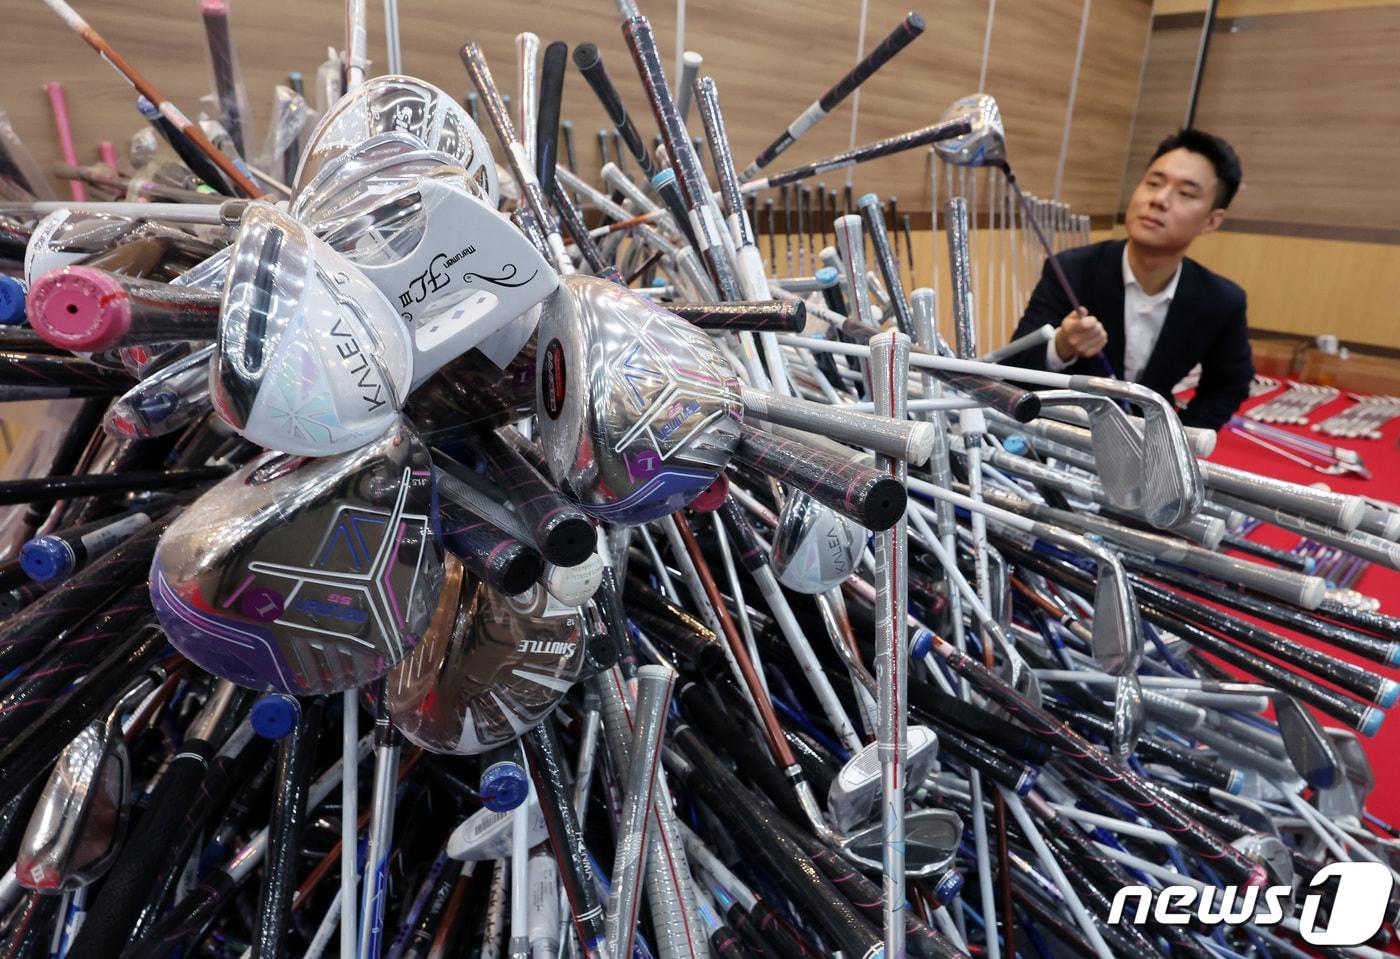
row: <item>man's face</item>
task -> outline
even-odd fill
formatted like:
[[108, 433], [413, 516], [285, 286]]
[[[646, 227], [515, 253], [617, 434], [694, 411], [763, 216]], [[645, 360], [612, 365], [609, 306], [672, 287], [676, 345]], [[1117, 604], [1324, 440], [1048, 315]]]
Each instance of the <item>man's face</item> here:
[[1162, 155], [1152, 163], [1131, 196], [1126, 216], [1126, 228], [1133, 241], [1144, 248], [1166, 252], [1184, 250], [1197, 236], [1214, 231], [1224, 219], [1225, 211], [1215, 207], [1218, 180], [1211, 164], [1204, 156], [1179, 147]]

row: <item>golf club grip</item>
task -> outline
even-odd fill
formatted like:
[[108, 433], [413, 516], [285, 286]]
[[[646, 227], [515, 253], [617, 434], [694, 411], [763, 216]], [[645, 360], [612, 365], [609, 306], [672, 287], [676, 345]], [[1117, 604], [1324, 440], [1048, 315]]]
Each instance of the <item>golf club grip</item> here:
[[91, 267], [69, 266], [42, 275], [29, 291], [28, 308], [31, 326], [53, 345], [76, 351], [96, 352], [116, 347], [186, 340], [214, 340], [218, 334], [222, 296], [216, 293], [130, 277]]
[[674, 736], [692, 762], [685, 781], [730, 828], [749, 841], [751, 852], [770, 869], [787, 896], [829, 936], [832, 945], [852, 959], [868, 959], [883, 950], [880, 938], [873, 928], [820, 872], [814, 868], [799, 846], [775, 823], [773, 814], [744, 790], [720, 764], [689, 727], [676, 727]]
[[761, 546], [745, 511], [735, 500], [731, 494], [726, 496], [720, 508], [720, 514], [724, 522], [732, 532], [734, 550], [742, 566], [752, 574], [767, 564], [769, 555]]
[[113, 699], [128, 682], [166, 649], [166, 636], [157, 627], [147, 627], [114, 648], [87, 673], [83, 681], [54, 703], [0, 750], [0, 766], [7, 773], [0, 785], [0, 807], [8, 802], [34, 779], [43, 775], [62, 751], [82, 727], [110, 707]]
[[[936, 721], [939, 725], [957, 729], [965, 736], [983, 740], [988, 745], [1024, 761], [1039, 765], [1049, 760], [1051, 752], [1048, 746], [1025, 731], [1008, 724], [985, 709], [946, 693], [935, 684], [911, 678], [909, 695], [913, 707]], [[1017, 788], [1014, 781], [1007, 784], [1009, 788]]]
[[1398, 691], [1395, 681], [1311, 647], [1278, 636], [1205, 605], [1146, 582], [1139, 576], [1132, 576], [1134, 593], [1148, 596], [1155, 602], [1183, 617], [1288, 664], [1310, 672], [1357, 696], [1365, 697], [1384, 708], [1392, 704]]
[[204, 781], [213, 746], [202, 740], [186, 738], [159, 781], [156, 793], [108, 873], [68, 954], [71, 959], [102, 959], [110, 954], [112, 941], [125, 942], [150, 892], [151, 885], [169, 856], [171, 837], [183, 838], [182, 827]]
[[[1034, 391], [1021, 388], [1006, 382], [975, 374], [923, 369], [919, 371], [930, 373], [944, 384], [965, 394], [994, 410], [1024, 424], [1040, 416], [1040, 398]], [[880, 332], [849, 318], [840, 328], [841, 333], [860, 345], [868, 345], [870, 338]], [[936, 355], [935, 351], [915, 345], [912, 351], [917, 354]]]
[[754, 959], [744, 947], [735, 931], [727, 925], [721, 924], [709, 934], [709, 943], [712, 953], [720, 959]]
[[744, 425], [734, 457], [736, 461], [807, 494], [874, 533], [893, 527], [904, 514], [908, 495], [903, 485], [883, 472], [791, 440], [779, 439]]
[[1254, 542], [1243, 537], [1227, 533], [1221, 542], [1227, 547], [1267, 561], [1296, 572], [1308, 572], [1309, 562], [1306, 558], [1279, 549]]
[[1035, 783], [1037, 774], [1026, 764], [1016, 761], [990, 744], [968, 736], [946, 722], [938, 722], [934, 716], [927, 716], [937, 727], [940, 753], [946, 752], [1018, 795], [1025, 795]]
[[668, 303], [665, 308], [677, 316], [702, 329], [717, 331], [766, 331], [788, 333], [800, 333], [806, 326], [806, 306], [802, 300], [772, 300], [768, 301], [739, 301], [720, 303]]
[[460, 559], [471, 573], [505, 595], [514, 596], [524, 592], [538, 581], [544, 570], [544, 560], [534, 548], [505, 533], [492, 524], [455, 503], [445, 500], [440, 503], [441, 530], [443, 545]]
[[559, 878], [567, 896], [579, 941], [588, 955], [594, 955], [606, 936], [604, 912], [594, 886], [584, 837], [573, 810], [559, 748], [551, 719], [547, 717], [524, 734], [523, 742], [530, 759], [528, 766], [546, 824], [550, 845], [559, 868]]
[[137, 383], [124, 372], [101, 367], [77, 357], [34, 352], [0, 351], [0, 402], [33, 399], [76, 397], [105, 397], [121, 395]]
[[148, 588], [144, 583], [137, 583], [70, 636], [60, 637], [50, 648], [53, 654], [42, 656], [23, 674], [15, 678], [0, 694], [0, 747], [4, 746], [33, 718], [48, 708], [54, 698], [85, 672], [102, 650], [120, 641], [137, 621], [153, 617]]
[[1395, 569], [1400, 569], [1400, 543], [1356, 529], [1341, 530], [1297, 513], [1289, 513], [1274, 507], [1261, 505], [1230, 494], [1217, 492], [1213, 498], [1219, 505], [1253, 516], [1280, 528], [1340, 549], [1365, 560]]
[[551, 196], [555, 182], [555, 169], [557, 160], [561, 105], [568, 54], [567, 44], [556, 40], [545, 48], [542, 60], [536, 121], [535, 142], [536, 172], [544, 197]]
[[584, 43], [576, 47], [573, 53], [574, 63], [599, 100], [609, 118], [648, 179], [657, 172], [655, 164], [650, 155], [626, 109], [616, 88], [607, 72], [596, 45], [591, 43]]
[[635, 576], [629, 576], [624, 603], [627, 618], [631, 620], [648, 636], [664, 646], [668, 652], [705, 675], [719, 675], [728, 668], [723, 646], [718, 638], [703, 623], [652, 590]]
[[32, 656], [38, 645], [63, 636], [103, 610], [114, 595], [146, 577], [160, 536], [174, 515], [169, 514], [89, 565], [6, 621], [0, 628], [0, 672], [6, 673]]
[[1183, 847], [1209, 861], [1226, 882], [1254, 884], [1262, 879], [1263, 872], [1238, 851], [1201, 825], [1160, 800], [1149, 790], [1145, 781], [1126, 766], [1114, 760], [1018, 692], [984, 665], [942, 641], [937, 641], [934, 649], [952, 668], [985, 695], [999, 704], [1018, 721], [1056, 747], [1071, 764], [1086, 775], [1103, 783], [1139, 809], [1142, 815], [1174, 835]]
[[782, 959], [817, 959], [818, 954], [790, 924], [787, 920], [762, 898], [758, 898], [748, 913], [760, 933], [770, 942], [774, 943]]
[[315, 696], [301, 702], [300, 714], [292, 731], [279, 742], [275, 790], [267, 850], [263, 863], [263, 876], [257, 921], [253, 933], [254, 956], [282, 956], [285, 952], [292, 896], [296, 886], [296, 863], [301, 852], [302, 836], [308, 811], [308, 794], [323, 722], [326, 696]]
[[546, 478], [540, 467], [545, 465], [543, 454], [528, 440], [512, 427], [483, 433], [476, 445], [492, 477], [506, 494], [529, 529], [534, 542], [546, 560], [558, 566], [571, 567], [586, 561], [596, 551], [596, 534], [587, 514], [561, 494]]
[[1285, 512], [1298, 513], [1344, 531], [1356, 529], [1365, 513], [1365, 501], [1361, 497], [1338, 494], [1276, 479], [1215, 463], [1201, 462], [1200, 469], [1205, 485], [1209, 488]]
[[29, 502], [43, 497], [55, 499], [175, 488], [202, 484], [225, 477], [232, 471], [229, 467], [217, 466], [160, 471], [131, 471], [115, 474], [87, 474], [4, 481], [0, 483], [0, 505], [10, 505]]
[[878, 45], [801, 114], [767, 147], [755, 158], [744, 172], [744, 178], [750, 178], [784, 152], [813, 126], [823, 118], [926, 29], [922, 15], [911, 11]]
[[1123, 556], [1123, 566], [1213, 602], [1223, 603], [1272, 623], [1305, 633], [1345, 650], [1387, 666], [1400, 665], [1400, 645], [1303, 611], [1261, 599], [1256, 596], [1165, 567]]
[[243, 881], [234, 879], [223, 867], [207, 876], [163, 917], [147, 936], [127, 945], [120, 955], [120, 959], [166, 959], [181, 949], [189, 939], [203, 930], [229, 898], [237, 892]]
[[1317, 613], [1343, 623], [1363, 629], [1395, 641], [1400, 641], [1400, 618], [1383, 613], [1355, 608], [1334, 600], [1326, 599], [1317, 606]]

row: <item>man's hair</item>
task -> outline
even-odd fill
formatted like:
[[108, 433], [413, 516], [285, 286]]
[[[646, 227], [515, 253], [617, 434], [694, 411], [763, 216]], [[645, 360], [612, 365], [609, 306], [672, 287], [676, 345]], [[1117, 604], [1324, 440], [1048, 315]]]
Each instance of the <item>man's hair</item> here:
[[1184, 128], [1162, 140], [1151, 157], [1149, 164], [1168, 152], [1178, 149], [1184, 149], [1205, 157], [1213, 166], [1218, 182], [1214, 208], [1226, 209], [1238, 191], [1242, 176], [1242, 166], [1236, 153], [1229, 143], [1222, 138], [1193, 128]]

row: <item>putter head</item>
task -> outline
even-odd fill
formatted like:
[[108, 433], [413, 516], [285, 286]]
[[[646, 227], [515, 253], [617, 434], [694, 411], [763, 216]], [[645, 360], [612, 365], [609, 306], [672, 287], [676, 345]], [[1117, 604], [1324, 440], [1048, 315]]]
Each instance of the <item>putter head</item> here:
[[217, 353], [211, 373], [210, 388], [214, 406], [224, 420], [244, 437], [269, 449], [306, 456], [327, 456], [352, 450], [387, 432], [394, 424], [413, 378], [413, 353], [409, 332], [386, 297], [348, 262], [288, 215], [260, 203], [244, 214], [225, 284]]
[[320, 235], [331, 248], [342, 254], [389, 299], [412, 334], [415, 387], [451, 360], [474, 347], [543, 300], [558, 286], [558, 275], [522, 232], [469, 189], [471, 182], [456, 168], [445, 168], [455, 174], [445, 178], [423, 177], [390, 193], [375, 192], [343, 213], [342, 218]]
[[538, 583], [519, 596], [505, 597], [480, 582], [449, 557], [448, 587], [423, 643], [393, 672], [388, 682], [389, 705], [396, 726], [410, 742], [434, 752], [471, 756], [513, 741], [547, 715], [575, 683], [585, 662], [586, 651], [580, 609], [560, 605]]
[[1279, 694], [1273, 697], [1274, 708], [1280, 734], [1290, 763], [1307, 784], [1319, 790], [1329, 789], [1341, 782], [1344, 776], [1342, 759], [1315, 716], [1290, 696]]
[[313, 460], [274, 454], [262, 455], [206, 492], [171, 524], [161, 538], [150, 573], [153, 605], [173, 645], [203, 669], [245, 687], [300, 696], [341, 691], [381, 678], [410, 651], [429, 625], [443, 587], [442, 550], [433, 530], [431, 462], [427, 448], [404, 422], [374, 442], [342, 456]]
[[326, 112], [309, 137], [294, 181], [297, 193], [312, 180], [325, 164], [374, 136], [392, 131], [414, 136], [422, 148], [446, 154], [478, 184], [484, 198], [494, 207], [499, 201], [499, 184], [496, 167], [484, 136], [465, 109], [451, 95], [421, 79], [396, 74], [371, 78], [344, 96]]
[[561, 278], [560, 287], [544, 301], [537, 337], [536, 393], [540, 435], [552, 478], [562, 492], [604, 522], [632, 525], [650, 522], [684, 507], [713, 484], [738, 444], [743, 407], [736, 377], [707, 334], [623, 287], [595, 277], [572, 275]]
[[[910, 813], [905, 818], [905, 875], [909, 878], [926, 878], [944, 871], [955, 859], [963, 833], [962, 819], [951, 810], [933, 809]], [[867, 870], [878, 872], [883, 870], [884, 826], [878, 823], [851, 836], [841, 850], [848, 859]]]
[[958, 166], [979, 167], [992, 166], [1005, 169], [1007, 165], [1004, 127], [997, 102], [992, 96], [984, 93], [976, 93], [955, 101], [942, 115], [940, 122], [946, 123], [966, 118], [973, 126], [970, 132], [958, 137], [936, 142], [934, 146], [941, 158], [947, 163]]
[[71, 892], [102, 877], [121, 849], [129, 816], [127, 802], [130, 786], [130, 763], [117, 708], [108, 718], [88, 723], [61, 753], [36, 806], [20, 845], [15, 866], [16, 879], [21, 886], [42, 893]]
[[[881, 795], [882, 783], [878, 743], [871, 742], [850, 757], [832, 780], [827, 797], [827, 811], [842, 832], [846, 832], [868, 821]], [[906, 768], [906, 792], [918, 788], [930, 774], [938, 756], [938, 741], [935, 731], [920, 725], [909, 725], [908, 730], [908, 752]]]
[[780, 583], [795, 592], [814, 595], [839, 587], [855, 570], [869, 537], [868, 531], [806, 494], [798, 491], [784, 502], [772, 540], [771, 565]]

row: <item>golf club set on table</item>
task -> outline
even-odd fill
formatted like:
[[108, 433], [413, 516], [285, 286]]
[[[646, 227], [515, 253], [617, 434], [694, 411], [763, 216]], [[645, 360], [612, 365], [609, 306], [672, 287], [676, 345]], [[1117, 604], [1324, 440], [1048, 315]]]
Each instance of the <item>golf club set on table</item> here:
[[[1136, 384], [979, 362], [967, 197], [946, 204], [952, 344], [940, 336], [935, 291], [906, 288], [878, 197], [833, 220], [835, 282], [785, 283], [758, 250], [745, 196], [910, 148], [931, 146], [945, 165], [996, 170], [1020, 224], [1048, 251], [1049, 236], [1012, 173], [996, 101], [979, 93], [914, 132], [764, 178], [763, 169], [923, 30], [914, 13], [739, 175], [712, 76], [669, 86], [647, 18], [623, 0], [621, 29], [664, 145], [650, 152], [615, 88], [627, 71], [584, 44], [571, 57], [649, 182], [606, 168], [601, 189], [556, 163], [567, 50], [525, 34], [513, 117], [478, 46], [459, 51], [490, 134], [450, 94], [403, 73], [366, 77], [364, 3], [348, 4], [345, 91], [306, 137], [287, 191], [219, 150], [63, 0], [45, 0], [168, 119], [164, 130], [229, 199], [216, 203], [42, 203], [25, 196], [24, 163], [9, 161], [0, 237], [27, 284], [27, 324], [0, 328], [5, 400], [67, 398], [0, 489], [9, 516], [0, 641], [0, 941], [7, 956], [663, 956], [1299, 956], [1315, 918], [1298, 910], [1311, 881], [1342, 860], [1395, 873], [1397, 831], [1365, 810], [1374, 778], [1363, 745], [1397, 697], [1400, 623], [1353, 590], [1333, 590], [1293, 554], [1226, 555], [1221, 542], [1250, 517], [1371, 562], [1400, 567], [1400, 507], [1286, 483], [1206, 462], [1214, 435], [1183, 428], [1168, 400]], [[1120, 889], [1186, 886], [1227, 913], [1268, 886], [1298, 890], [1280, 916], [1225, 925], [1113, 917]], [[706, 181], [685, 120], [693, 102], [716, 183]], [[1387, 930], [1365, 945], [1316, 951], [1379, 956]]]

